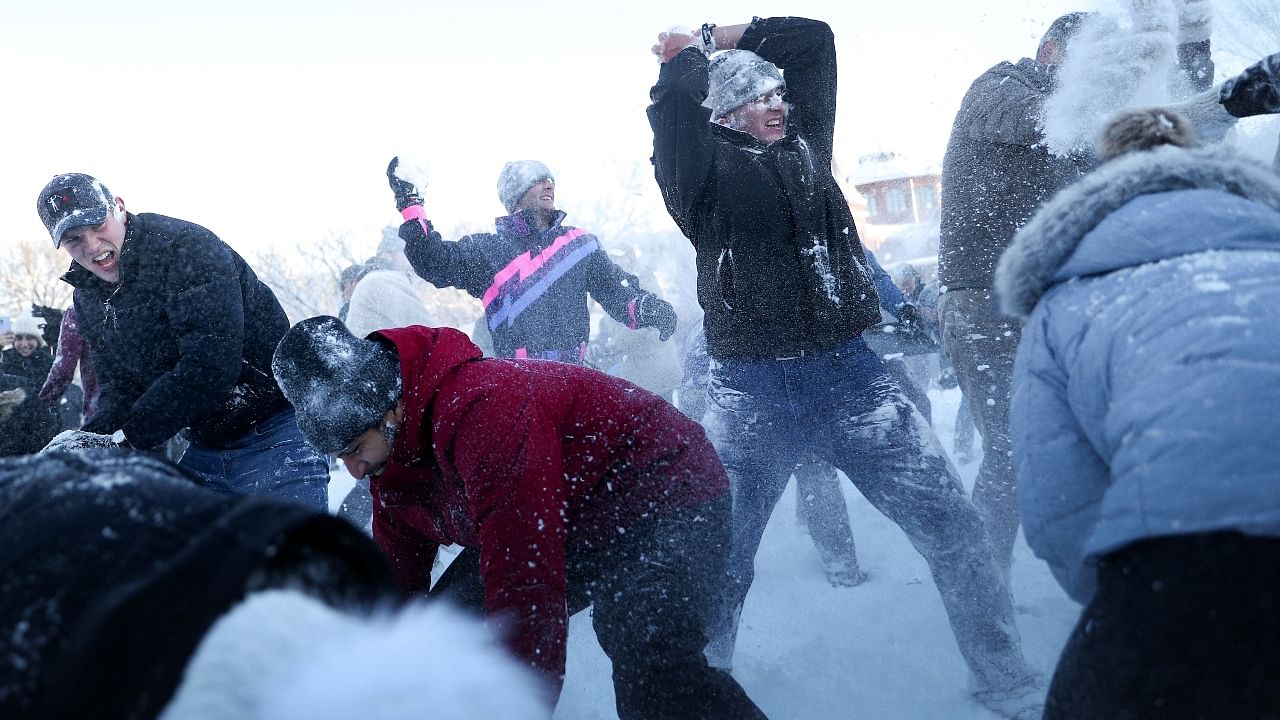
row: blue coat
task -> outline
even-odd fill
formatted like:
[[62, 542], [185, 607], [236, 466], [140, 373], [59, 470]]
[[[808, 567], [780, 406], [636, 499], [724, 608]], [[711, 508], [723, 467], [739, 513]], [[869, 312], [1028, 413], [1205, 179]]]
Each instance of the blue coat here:
[[1011, 424], [1021, 512], [1027, 541], [1072, 597], [1085, 603], [1095, 588], [1091, 558], [1148, 538], [1220, 531], [1280, 537], [1280, 313], [1280, 176], [1218, 148], [1185, 150], [1169, 147], [1119, 157], [1057, 195], [1019, 234], [1000, 262], [995, 284], [1006, 313], [1026, 318], [1014, 371]]

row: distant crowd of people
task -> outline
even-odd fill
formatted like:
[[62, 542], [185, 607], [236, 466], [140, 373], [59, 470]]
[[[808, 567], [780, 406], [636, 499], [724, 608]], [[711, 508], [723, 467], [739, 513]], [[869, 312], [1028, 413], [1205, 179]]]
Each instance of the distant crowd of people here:
[[[649, 106], [655, 178], [671, 218], [694, 247], [700, 320], [660, 296], [656, 279], [623, 269], [590, 231], [566, 224], [552, 171], [539, 160], [510, 161], [500, 170], [495, 230], [447, 240], [431, 222], [423, 194], [393, 158], [385, 174], [403, 224], [385, 229], [374, 256], [341, 272], [339, 313], [292, 322], [249, 263], [211, 231], [187, 220], [127, 210], [124, 198], [87, 173], [58, 174], [40, 191], [36, 206], [55, 247], [68, 253], [72, 308], [34, 308], [10, 321], [0, 368], [0, 506], [3, 565], [0, 714], [16, 717], [268, 717], [301, 701], [308, 657], [365, 665], [416, 631], [408, 658], [502, 685], [441, 700], [440, 676], [325, 687], [327, 711], [371, 701], [468, 717], [549, 717], [564, 681], [569, 616], [589, 607], [593, 631], [610, 663], [619, 718], [765, 718], [734, 675], [739, 627], [766, 525], [793, 476], [798, 508], [832, 586], [856, 587], [876, 578], [859, 563], [840, 477], [900, 528], [926, 562], [979, 703], [1005, 718], [1269, 717], [1280, 712], [1280, 496], [1268, 413], [1280, 399], [1280, 323], [1270, 311], [1280, 300], [1280, 174], [1219, 142], [1237, 118], [1280, 111], [1280, 53], [1215, 87], [1208, 0], [1131, 5], [1131, 33], [1168, 64], [1176, 104], [1116, 109], [1096, 144], [1058, 153], [1046, 141], [1043, 111], [1078, 40], [1094, 31], [1098, 13], [1071, 13], [1053, 21], [1032, 58], [998, 64], [974, 80], [955, 119], [944, 160], [938, 278], [899, 266], [897, 282], [860, 240], [848, 199], [831, 171], [836, 119], [836, 38], [825, 22], [789, 16], [661, 33], [652, 49], [661, 64]], [[1048, 684], [1024, 657], [1009, 582], [1018, 530], [1083, 611]], [[929, 389], [960, 388], [954, 455], [981, 437], [982, 459], [970, 494], [934, 430]], [[466, 291], [484, 308], [472, 332], [434, 325], [420, 282]], [[358, 485], [329, 515], [331, 463], [341, 462]], [[426, 614], [403, 600], [447, 601], [464, 619]], [[464, 630], [471, 616], [486, 618], [503, 650]], [[592, 340], [590, 299], [613, 321]], [[916, 360], [942, 351], [937, 370]], [[457, 639], [445, 653], [431, 633]]]

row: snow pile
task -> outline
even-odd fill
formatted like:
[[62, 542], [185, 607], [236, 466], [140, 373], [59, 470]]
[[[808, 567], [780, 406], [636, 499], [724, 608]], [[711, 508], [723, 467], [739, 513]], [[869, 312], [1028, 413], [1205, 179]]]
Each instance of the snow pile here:
[[372, 618], [343, 613], [297, 591], [277, 590], [254, 594], [224, 616], [205, 637], [186, 670], [182, 685], [161, 717], [165, 720], [241, 718], [322, 720], [359, 717], [368, 720], [403, 718], [544, 718], [548, 710], [536, 679], [493, 644], [482, 625], [441, 604], [410, 606], [398, 613]]
[[119, 447], [112, 441], [111, 436], [79, 430], [66, 430], [57, 435], [42, 449], [40, 453], [61, 452], [79, 452], [87, 450]]

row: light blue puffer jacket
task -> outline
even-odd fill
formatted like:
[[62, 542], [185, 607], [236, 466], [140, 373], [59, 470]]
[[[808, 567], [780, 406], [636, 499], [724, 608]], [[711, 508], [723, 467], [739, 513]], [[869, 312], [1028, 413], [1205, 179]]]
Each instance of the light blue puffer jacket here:
[[1095, 580], [1090, 558], [1147, 538], [1225, 530], [1280, 537], [1280, 211], [1280, 176], [1221, 148], [1187, 150], [1167, 147], [1125, 156], [1108, 163], [1057, 195], [1022, 229], [1000, 262], [995, 283], [1006, 314], [1026, 318], [1014, 372], [1011, 423], [1023, 525], [1028, 543], [1073, 598], [1084, 603], [1092, 596]]

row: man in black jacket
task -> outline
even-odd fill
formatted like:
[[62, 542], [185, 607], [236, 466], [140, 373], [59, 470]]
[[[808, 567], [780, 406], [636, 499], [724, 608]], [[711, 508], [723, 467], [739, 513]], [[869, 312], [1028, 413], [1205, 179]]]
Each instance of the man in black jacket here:
[[540, 161], [524, 160], [506, 163], [498, 179], [498, 196], [509, 214], [496, 220], [496, 234], [477, 233], [453, 242], [444, 241], [427, 220], [418, 188], [397, 174], [399, 162], [395, 157], [387, 169], [388, 179], [404, 221], [398, 233], [405, 242], [404, 252], [416, 273], [436, 286], [461, 288], [482, 302], [496, 357], [525, 357], [583, 364], [591, 327], [586, 298], [589, 293], [613, 319], [631, 328], [656, 327], [663, 342], [674, 332], [677, 319], [672, 305], [640, 287], [637, 279], [611, 261], [597, 238], [584, 230], [563, 224], [565, 213], [555, 208], [555, 182], [549, 169]]
[[162, 215], [126, 213], [124, 202], [95, 179], [85, 174], [56, 175], [39, 194], [38, 211], [56, 246], [65, 250], [74, 262], [63, 279], [75, 288], [74, 301], [81, 331], [91, 349], [101, 386], [98, 408], [82, 429], [111, 436], [116, 443], [143, 449], [155, 448], [180, 431], [191, 443], [180, 464], [199, 475], [207, 486], [224, 492], [274, 494], [327, 509], [328, 465], [298, 431], [291, 408], [276, 384], [269, 365], [276, 346], [289, 324], [281, 305], [244, 260], [210, 231], [192, 223]]
[[[764, 527], [801, 453], [807, 448], [844, 471], [873, 505], [898, 524], [929, 563], [961, 651], [974, 677], [975, 695], [990, 706], [1034, 711], [1038, 680], [1022, 658], [1009, 595], [978, 516], [924, 419], [860, 335], [880, 320], [877, 294], [848, 204], [830, 171], [835, 117], [836, 60], [834, 38], [827, 24], [801, 18], [773, 18], [731, 27], [703, 26], [702, 37], [664, 32], [653, 49], [663, 63], [648, 114], [654, 132], [654, 170], [669, 212], [696, 249], [699, 297], [712, 364], [706, 424], [733, 483], [733, 544], [721, 606], [710, 627], [709, 659], [722, 667], [730, 664], [740, 611], [754, 574], [754, 559]], [[708, 59], [704, 51], [733, 47]]]
[[[992, 300], [990, 290], [995, 264], [1017, 231], [1048, 198], [1086, 172], [1094, 161], [1088, 154], [1056, 155], [1048, 149], [1043, 133], [1042, 106], [1056, 88], [1057, 70], [1066, 57], [1067, 44], [1090, 15], [1072, 12], [1055, 20], [1041, 39], [1036, 58], [996, 64], [974, 81], [964, 98], [955, 119], [943, 163], [939, 271], [943, 291], [939, 309], [943, 344], [983, 442], [983, 459], [974, 485], [973, 501], [983, 515], [998, 558], [1008, 572], [1019, 523], [1008, 419], [1012, 369], [1021, 332], [1016, 321], [1001, 316]], [[1182, 11], [1178, 55], [1190, 88], [1202, 91], [1212, 85], [1213, 65], [1209, 58], [1208, 19], [1189, 10], [1204, 0], [1179, 0]]]

